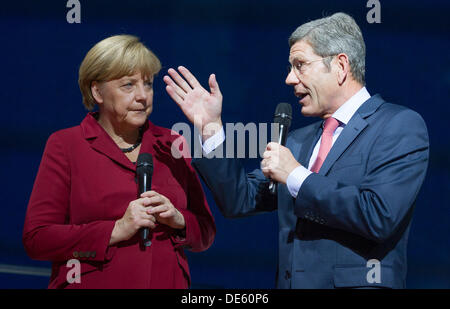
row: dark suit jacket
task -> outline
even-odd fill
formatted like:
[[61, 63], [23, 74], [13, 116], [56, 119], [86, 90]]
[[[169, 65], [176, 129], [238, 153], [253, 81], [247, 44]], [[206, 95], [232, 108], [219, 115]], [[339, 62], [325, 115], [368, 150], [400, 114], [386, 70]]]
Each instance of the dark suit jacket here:
[[[327, 288], [371, 286], [405, 288], [407, 240], [413, 210], [416, 198], [425, 176], [427, 167], [429, 144], [426, 126], [420, 115], [404, 107], [387, 103], [377, 94], [365, 102], [353, 116], [333, 146], [318, 174], [313, 174], [307, 177], [300, 189], [297, 198], [292, 198], [285, 185], [278, 185], [278, 198], [272, 198], [267, 191], [267, 180], [259, 169], [247, 175], [238, 159], [194, 159], [193, 164], [213, 193], [216, 202], [224, 215], [228, 217], [244, 216], [277, 209], [279, 220], [279, 248], [277, 288]], [[290, 133], [286, 145], [303, 166], [307, 166], [314, 147], [322, 134], [321, 121]], [[378, 270], [380, 277], [373, 282], [373, 272]], [[372, 259], [379, 260], [379, 264], [367, 264]]]
[[[53, 262], [49, 288], [187, 288], [190, 283], [190, 275], [183, 247], [196, 251], [206, 250], [212, 243], [215, 235], [215, 225], [199, 180], [190, 164], [190, 159], [175, 159], [171, 153], [171, 144], [180, 135], [172, 135], [171, 131], [148, 122], [145, 127], [140, 151], [153, 154], [154, 168], [151, 189], [165, 195], [184, 216], [186, 223], [186, 234], [184, 239], [173, 229], [160, 223], [151, 233], [152, 246], [142, 250], [139, 244], [139, 232], [131, 239], [108, 247], [115, 221], [122, 217], [131, 201], [137, 199], [136, 167], [121, 151], [90, 113], [79, 126], [59, 131], [51, 135], [46, 146], [28, 206], [23, 235], [24, 247], [31, 258]], [[74, 257], [81, 262], [81, 283], [67, 284], [66, 273], [73, 267], [66, 267], [66, 262]]]

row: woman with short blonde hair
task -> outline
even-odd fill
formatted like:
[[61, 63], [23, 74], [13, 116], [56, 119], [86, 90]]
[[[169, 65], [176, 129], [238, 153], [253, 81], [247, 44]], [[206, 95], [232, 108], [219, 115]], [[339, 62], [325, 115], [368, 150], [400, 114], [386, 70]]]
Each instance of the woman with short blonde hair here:
[[[50, 260], [53, 264], [49, 288], [188, 288], [190, 284], [190, 275], [184, 248], [194, 251], [206, 250], [213, 242], [215, 234], [215, 224], [200, 183], [187, 157], [173, 158], [170, 150], [173, 142], [181, 137], [168, 129], [157, 126], [147, 119], [153, 110], [153, 79], [161, 68], [160, 60], [136, 37], [125, 34], [107, 38], [98, 43], [88, 52], [79, 69], [79, 84], [85, 107], [90, 111], [97, 105], [99, 111], [88, 113], [80, 125], [52, 133], [47, 142], [28, 206], [23, 235], [23, 242], [28, 255], [33, 259]], [[153, 176], [151, 180], [151, 190], [140, 194], [136, 177], [136, 162], [139, 155], [144, 153], [153, 157]], [[77, 259], [81, 267], [79, 280], [70, 280], [66, 261]], [[138, 231], [147, 227], [151, 233], [144, 243]]]
[[137, 37], [130, 35], [117, 35], [105, 39], [96, 44], [87, 54], [80, 66], [78, 83], [83, 97], [83, 103], [88, 110], [92, 110], [96, 103], [91, 92], [91, 83], [94, 81], [107, 81], [128, 75], [138, 71], [147, 77], [156, 75], [161, 70], [161, 63], [154, 53], [147, 48]]

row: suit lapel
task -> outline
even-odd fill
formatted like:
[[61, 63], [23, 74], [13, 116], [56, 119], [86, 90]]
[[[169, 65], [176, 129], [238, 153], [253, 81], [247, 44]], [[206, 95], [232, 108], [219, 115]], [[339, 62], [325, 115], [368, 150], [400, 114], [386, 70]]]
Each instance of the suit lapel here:
[[306, 132], [306, 138], [299, 136], [293, 136], [293, 138], [288, 140], [286, 145], [291, 151], [294, 156], [299, 163], [308, 168], [309, 163], [309, 159], [311, 156], [315, 145], [319, 139], [321, 135], [322, 130], [321, 129], [321, 122], [317, 122], [311, 126], [310, 132]]
[[361, 106], [353, 116], [345, 127], [336, 141], [333, 145], [324, 162], [319, 172], [320, 175], [326, 175], [334, 164], [344, 152], [368, 125], [367, 121], [365, 119], [374, 113], [384, 101], [379, 95], [375, 95], [368, 100], [363, 104]]
[[330, 150], [322, 166], [319, 171], [319, 175], [326, 175], [330, 169], [336, 161], [349, 146], [366, 127], [367, 123], [357, 112], [355, 114], [344, 129]]

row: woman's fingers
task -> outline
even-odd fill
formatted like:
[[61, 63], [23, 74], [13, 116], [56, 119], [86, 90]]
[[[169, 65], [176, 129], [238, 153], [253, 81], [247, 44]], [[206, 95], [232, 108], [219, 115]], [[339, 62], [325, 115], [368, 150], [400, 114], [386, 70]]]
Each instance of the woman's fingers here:
[[155, 191], [151, 190], [149, 191], [144, 192], [139, 196], [142, 198], [155, 196], [160, 194]]
[[169, 205], [165, 204], [158, 206], [149, 208], [147, 211], [148, 214], [155, 215], [163, 215], [163, 217], [167, 216], [169, 214], [165, 213], [167, 212], [174, 209], [174, 207], [170, 207]]
[[146, 220], [150, 220], [154, 222], [156, 221], [156, 219], [152, 212], [151, 214], [150, 211], [150, 209], [153, 207], [146, 207], [142, 209], [139, 216], [141, 217], [139, 218]]
[[143, 202], [143, 206], [147, 208], [149, 207], [154, 208], [152, 207], [157, 206], [165, 203], [166, 201], [166, 200], [163, 196], [159, 195], [155, 195], [155, 196], [146, 197], [142, 200]]
[[[144, 207], [152, 206], [156, 206], [167, 203], [171, 202], [164, 196], [154, 191], [148, 191], [141, 194], [141, 196]], [[154, 208], [156, 207], [151, 207]]]
[[168, 198], [154, 191], [148, 191], [141, 194], [141, 198], [145, 206], [145, 210], [147, 214], [154, 216], [159, 223], [162, 223], [174, 228], [181, 228], [185, 227], [185, 223], [183, 215], [178, 211]]
[[156, 228], [156, 219], [154, 220], [147, 219], [143, 219], [141, 222], [140, 227], [148, 227], [152, 229]]

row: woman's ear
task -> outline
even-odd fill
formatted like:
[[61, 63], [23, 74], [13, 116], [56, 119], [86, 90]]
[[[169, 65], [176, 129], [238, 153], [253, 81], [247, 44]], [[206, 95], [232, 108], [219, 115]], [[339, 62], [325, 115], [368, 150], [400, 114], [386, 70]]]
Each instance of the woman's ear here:
[[97, 104], [99, 104], [103, 103], [103, 98], [100, 87], [99, 83], [97, 81], [93, 81], [91, 84], [91, 92], [94, 99], [96, 100]]

